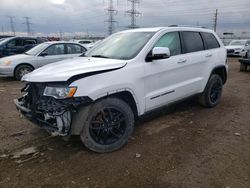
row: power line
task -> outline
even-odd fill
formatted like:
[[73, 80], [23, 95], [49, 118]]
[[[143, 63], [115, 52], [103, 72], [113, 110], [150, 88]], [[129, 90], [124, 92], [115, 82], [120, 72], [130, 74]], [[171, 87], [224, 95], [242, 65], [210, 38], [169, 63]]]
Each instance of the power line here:
[[14, 16], [7, 16], [9, 19], [10, 28], [12, 32], [12, 33], [15, 37], [15, 29], [14, 20]]
[[128, 13], [131, 18], [131, 22], [129, 26], [127, 27], [131, 29], [137, 28], [140, 26], [136, 25], [136, 17], [140, 16], [141, 14], [140, 12], [136, 10], [136, 5], [137, 7], [140, 3], [140, 0], [128, 0], [128, 3], [132, 4], [131, 5], [131, 9], [126, 11], [127, 15]]
[[27, 31], [27, 35], [32, 35], [31, 28], [32, 23], [29, 21], [33, 18], [29, 17], [24, 17], [25, 21], [25, 23], [22, 23], [26, 25]]
[[218, 13], [218, 10], [217, 8], [214, 16], [214, 30], [216, 33], [217, 27]]
[[117, 13], [117, 11], [118, 10], [114, 9], [113, 0], [108, 0], [108, 8], [105, 9], [108, 15], [108, 20], [106, 20], [104, 21], [108, 23], [108, 35], [110, 35], [114, 33], [115, 28], [114, 24], [118, 22], [116, 21], [115, 21], [114, 17]]

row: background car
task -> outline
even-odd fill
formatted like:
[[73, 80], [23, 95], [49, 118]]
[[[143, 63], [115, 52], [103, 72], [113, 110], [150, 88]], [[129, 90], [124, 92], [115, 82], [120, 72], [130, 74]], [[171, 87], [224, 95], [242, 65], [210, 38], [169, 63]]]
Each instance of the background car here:
[[241, 56], [245, 57], [247, 56], [247, 52], [249, 48], [250, 50], [250, 40], [232, 40], [228, 46], [226, 46], [227, 52], [228, 55]]
[[0, 42], [0, 58], [3, 57], [18, 54], [24, 53], [26, 51], [43, 42], [44, 42], [43, 40], [39, 38], [27, 37], [10, 37], [5, 39], [1, 41]]
[[22, 76], [30, 72], [39, 67], [62, 60], [79, 56], [88, 50], [83, 46], [81, 44], [69, 42], [46, 42], [41, 44], [40, 44], [23, 54], [15, 55], [3, 58], [0, 59], [0, 77], [13, 77], [13, 76], [18, 80], [19, 80], [23, 77]]

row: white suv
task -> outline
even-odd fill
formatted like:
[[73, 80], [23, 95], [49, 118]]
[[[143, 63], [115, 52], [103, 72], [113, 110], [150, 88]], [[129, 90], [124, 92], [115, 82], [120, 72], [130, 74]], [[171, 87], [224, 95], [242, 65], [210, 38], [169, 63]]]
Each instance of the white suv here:
[[100, 43], [82, 57], [76, 58], [45, 66], [24, 76], [22, 80], [28, 83], [22, 91], [26, 93], [22, 98], [14, 100], [17, 107], [24, 115], [37, 124], [53, 133], [67, 138], [71, 135], [80, 135], [81, 140], [87, 148], [97, 152], [110, 152], [118, 149], [124, 145], [133, 131], [135, 119], [150, 111], [191, 96], [198, 95], [200, 103], [206, 107], [215, 107], [219, 102], [221, 97], [223, 85], [227, 79], [226, 50], [219, 38], [213, 31], [207, 29], [182, 27], [166, 27], [162, 28], [147, 28], [123, 31], [112, 35]]

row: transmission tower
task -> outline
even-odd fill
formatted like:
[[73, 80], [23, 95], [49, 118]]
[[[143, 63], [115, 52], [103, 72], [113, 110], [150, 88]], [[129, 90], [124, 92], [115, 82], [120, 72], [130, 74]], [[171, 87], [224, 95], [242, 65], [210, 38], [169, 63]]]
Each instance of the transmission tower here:
[[114, 34], [113, 33], [115, 29], [115, 23], [117, 23], [117, 21], [115, 21], [114, 17], [117, 13], [117, 11], [114, 7], [113, 2], [113, 0], [108, 0], [108, 8], [105, 9], [105, 11], [106, 11], [108, 15], [108, 19], [104, 21], [108, 23], [108, 35]]
[[136, 17], [140, 16], [141, 14], [140, 12], [136, 10], [136, 7], [140, 4], [140, 0], [128, 0], [128, 3], [132, 4], [131, 5], [131, 9], [126, 11], [127, 15], [128, 13], [131, 18], [131, 24], [127, 27], [131, 29], [137, 28], [140, 26], [136, 25]]
[[214, 26], [213, 24], [214, 28], [214, 30], [216, 33], [217, 27], [218, 14], [218, 10], [217, 8], [214, 16]]
[[12, 33], [15, 37], [15, 31], [14, 20], [14, 16], [7, 16], [9, 19], [10, 28], [12, 32]]
[[31, 18], [32, 17], [24, 17], [25, 21], [23, 24], [25, 24], [27, 29], [27, 33], [28, 37], [30, 35], [32, 35], [31, 28], [32, 23], [30, 22]]

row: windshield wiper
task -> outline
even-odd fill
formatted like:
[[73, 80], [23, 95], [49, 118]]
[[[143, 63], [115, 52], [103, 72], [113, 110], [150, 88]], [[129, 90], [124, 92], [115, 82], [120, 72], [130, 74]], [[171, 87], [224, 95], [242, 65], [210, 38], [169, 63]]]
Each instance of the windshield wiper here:
[[103, 58], [109, 58], [109, 57], [102, 55], [93, 55], [90, 57]]

